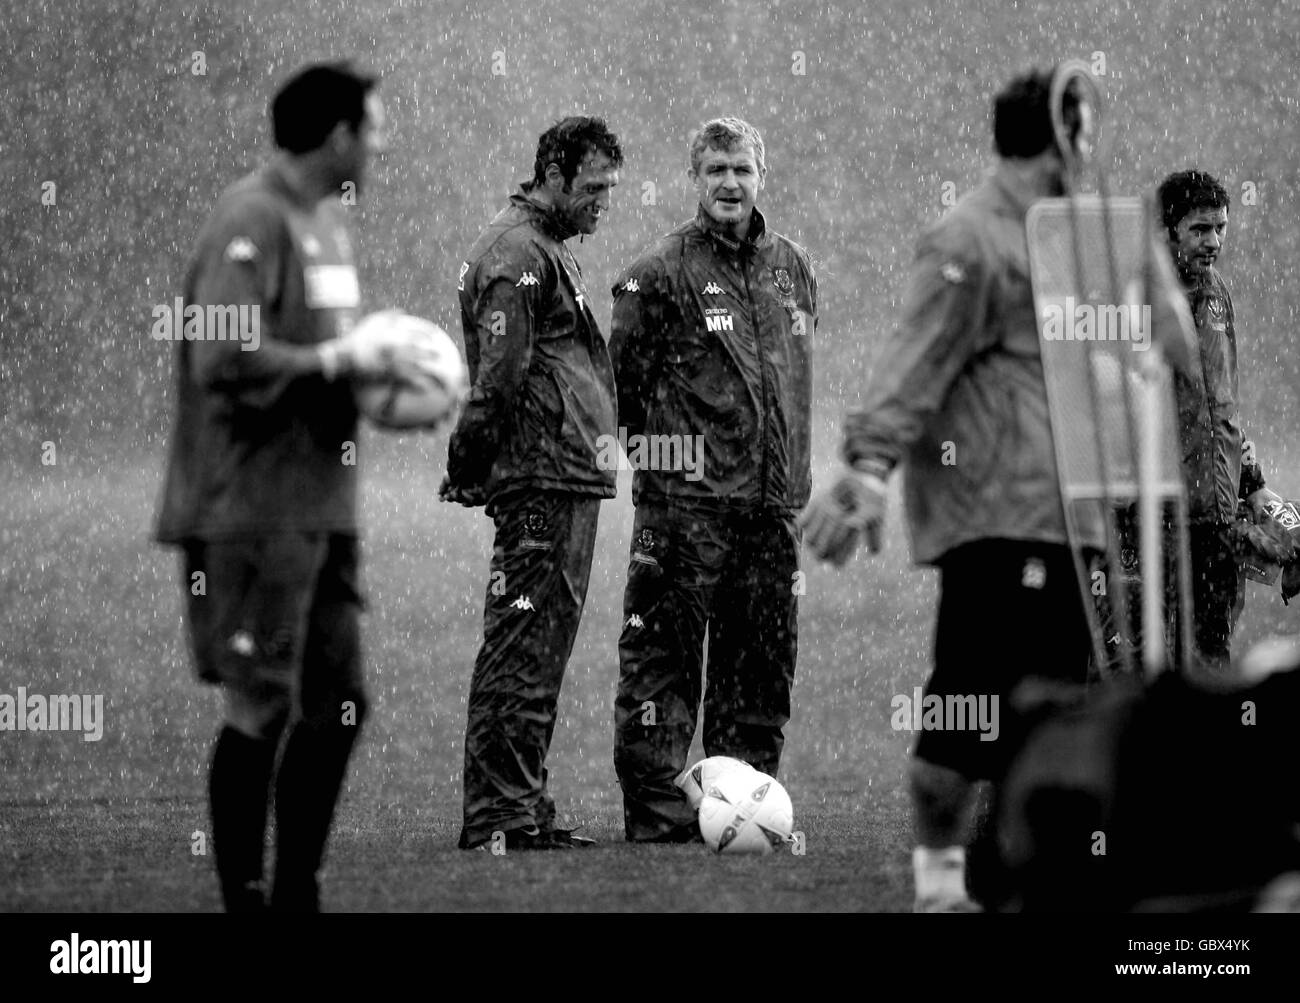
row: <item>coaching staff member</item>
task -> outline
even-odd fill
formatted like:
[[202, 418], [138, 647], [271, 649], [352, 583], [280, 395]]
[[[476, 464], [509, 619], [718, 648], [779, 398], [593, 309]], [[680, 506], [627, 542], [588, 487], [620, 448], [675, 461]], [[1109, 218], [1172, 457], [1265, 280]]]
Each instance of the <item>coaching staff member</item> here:
[[615, 764], [623, 791], [626, 839], [675, 843], [699, 838], [694, 814], [672, 781], [684, 769], [699, 713], [704, 638], [708, 630], [707, 691], [704, 695], [704, 747], [707, 754], [736, 757], [771, 775], [778, 771], [796, 663], [799, 534], [794, 519], [809, 497], [811, 351], [816, 315], [816, 284], [806, 251], [770, 228], [755, 203], [766, 176], [764, 141], [756, 128], [734, 117], [704, 124], [690, 143], [688, 173], [699, 197], [695, 217], [660, 239], [620, 276], [614, 288], [612, 351], [617, 373], [620, 420], [636, 467], [635, 437], [682, 444], [680, 470], [658, 461], [639, 465], [632, 484], [635, 505], [615, 713]]
[[613, 369], [575, 258], [565, 242], [574, 235], [594, 233], [607, 210], [623, 158], [618, 139], [598, 118], [568, 117], [540, 136], [532, 180], [522, 185], [472, 246], [457, 283], [472, 391], [451, 439], [441, 498], [472, 506], [485, 505], [496, 529], [484, 615], [484, 636], [470, 684], [464, 763], [464, 823], [458, 845], [465, 849], [483, 846], [499, 832], [507, 849], [552, 849], [588, 845], [592, 842], [557, 827], [545, 763], [555, 724], [559, 691], [585, 604], [600, 500], [614, 496], [616, 471], [598, 465], [598, 439], [616, 432]]
[[396, 374], [416, 361], [395, 347], [385, 359], [353, 333], [360, 297], [340, 196], [349, 182], [362, 189], [367, 157], [383, 148], [383, 109], [372, 78], [337, 64], [311, 66], [294, 75], [275, 96], [270, 109], [277, 153], [269, 165], [227, 189], [202, 230], [185, 279], [185, 301], [194, 307], [252, 307], [259, 327], [256, 340], [180, 340], [175, 359], [177, 413], [156, 534], [158, 541], [183, 547], [189, 634], [200, 680], [223, 687], [225, 718], [210, 763], [210, 797], [214, 847], [225, 907], [232, 912], [264, 908], [263, 844], [273, 772], [278, 839], [271, 907], [292, 910], [318, 909], [317, 875], [352, 746], [367, 708], [358, 643], [356, 467], [344, 462], [344, 449], [357, 439], [357, 412], [346, 376]]
[[1227, 192], [1213, 176], [1195, 169], [1168, 175], [1158, 189], [1160, 212], [1179, 277], [1186, 292], [1199, 344], [1199, 365], [1191, 376], [1177, 376], [1175, 386], [1184, 459], [1183, 466], [1188, 493], [1195, 645], [1200, 658], [1212, 667], [1225, 668], [1229, 660], [1229, 635], [1244, 598], [1243, 583], [1229, 534], [1241, 498], [1258, 521], [1268, 502], [1283, 500], [1266, 487], [1258, 462], [1243, 462], [1243, 435], [1240, 417], [1235, 312], [1228, 286], [1215, 266], [1226, 236], [1230, 200]]
[[[1188, 170], [1168, 175], [1158, 188], [1158, 213], [1195, 325], [1199, 353], [1189, 373], [1175, 373], [1174, 385], [1182, 450], [1182, 467], [1188, 498], [1188, 530], [1192, 587], [1194, 655], [1201, 666], [1219, 674], [1230, 668], [1230, 636], [1244, 604], [1245, 592], [1233, 534], [1241, 500], [1256, 523], [1264, 517], [1266, 504], [1283, 499], [1267, 488], [1252, 444], [1245, 441], [1240, 417], [1235, 310], [1228, 286], [1215, 266], [1226, 239], [1230, 198], [1223, 186], [1206, 171]], [[1122, 641], [1116, 628], [1115, 611], [1106, 603], [1099, 604], [1104, 616], [1112, 671], [1122, 664], [1121, 643], [1138, 650], [1141, 645], [1140, 606], [1131, 599], [1127, 641]], [[1135, 511], [1128, 506], [1118, 512], [1124, 543], [1126, 581], [1133, 597], [1140, 596], [1142, 586], [1137, 574], [1137, 528]], [[1176, 633], [1176, 569], [1170, 565], [1166, 573], [1167, 631]]]
[[[1066, 193], [1065, 159], [1056, 144], [1048, 108], [1052, 72], [1036, 72], [1016, 78], [994, 98], [993, 129], [998, 161], [988, 177], [919, 238], [899, 323], [876, 362], [860, 406], [847, 420], [843, 450], [847, 466], [834, 485], [811, 502], [803, 518], [809, 546], [819, 557], [844, 562], [854, 539], [839, 532], [842, 511], [854, 513], [852, 529], [864, 531], [874, 552], [885, 504], [885, 480], [898, 463], [906, 466], [905, 500], [914, 561], [941, 570], [933, 672], [925, 696], [994, 698], [999, 714], [999, 736], [988, 742], [977, 729], [921, 731], [909, 771], [918, 845], [913, 854], [916, 912], [975, 911], [965, 887], [965, 853], [975, 781], [1000, 780], [1024, 736], [1008, 698], [1021, 679], [1038, 674], [1081, 684], [1086, 678], [1091, 646], [1087, 615], [1068, 540], [1054, 451], [1027, 251], [1025, 217], [1033, 200]], [[1167, 260], [1157, 255], [1165, 283], [1152, 305], [1158, 331], [1181, 303]], [[1090, 140], [1078, 96], [1067, 88], [1061, 111], [1076, 148]], [[1106, 543], [1099, 511], [1080, 521], [1081, 546], [1096, 552]]]

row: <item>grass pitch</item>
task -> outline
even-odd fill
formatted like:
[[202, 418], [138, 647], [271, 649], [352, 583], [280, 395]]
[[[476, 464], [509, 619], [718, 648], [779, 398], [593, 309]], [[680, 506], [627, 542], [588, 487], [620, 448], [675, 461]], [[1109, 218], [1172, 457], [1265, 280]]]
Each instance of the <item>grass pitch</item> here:
[[[366, 656], [373, 703], [335, 825], [323, 902], [331, 910], [892, 910], [907, 903], [907, 805], [901, 784], [908, 738], [888, 728], [889, 698], [923, 678], [930, 576], [898, 577], [902, 540], [895, 540], [883, 562], [860, 562], [840, 573], [810, 567], [801, 616], [801, 655], [782, 777], [792, 794], [807, 853], [759, 859], [717, 858], [701, 847], [633, 847], [622, 842], [621, 802], [612, 762], [612, 709], [631, 506], [625, 474], [619, 499], [604, 505], [587, 610], [563, 690], [549, 770], [561, 818], [584, 824], [600, 845], [582, 853], [489, 855], [456, 850], [465, 701], [480, 628], [492, 527], [484, 515], [436, 501], [443, 438], [384, 440], [372, 435], [362, 443]], [[0, 749], [0, 910], [206, 910], [220, 907], [210, 857], [192, 853], [194, 832], [206, 832], [206, 761], [218, 721], [218, 695], [194, 682], [184, 643], [178, 558], [147, 539], [161, 471], [157, 465], [106, 476], [51, 473], [9, 519], [0, 665], [7, 692], [104, 694], [104, 738], [86, 743], [80, 733], [5, 733]]]
[[[898, 911], [910, 907], [910, 818], [903, 776], [911, 735], [890, 729], [890, 699], [924, 681], [933, 611], [934, 575], [909, 569], [896, 505], [884, 554], [837, 571], [807, 564], [807, 594], [801, 599], [799, 665], [781, 778], [791, 793], [807, 853], [760, 858], [716, 857], [700, 846], [640, 847], [622, 842], [621, 802], [612, 762], [612, 712], [631, 506], [626, 473], [617, 499], [604, 505], [586, 613], [565, 681], [549, 769], [560, 815], [601, 841], [587, 852], [494, 855], [456, 850], [465, 701], [478, 638], [492, 528], [483, 514], [436, 501], [446, 441], [441, 436], [390, 438], [368, 433], [361, 443], [364, 579], [369, 605], [363, 637], [373, 702], [339, 811], [325, 875], [324, 907], [336, 911], [504, 910], [649, 911]], [[188, 911], [220, 908], [211, 857], [192, 853], [195, 832], [207, 833], [206, 762], [219, 717], [217, 692], [194, 682], [184, 642], [178, 557], [149, 542], [149, 523], [161, 478], [156, 463], [108, 474], [51, 468], [9, 512], [0, 577], [0, 673], [4, 692], [104, 694], [104, 735], [98, 743], [65, 732], [0, 733], [0, 910]], [[1254, 587], [1237, 645], [1286, 627], [1286, 612], [1275, 596]]]

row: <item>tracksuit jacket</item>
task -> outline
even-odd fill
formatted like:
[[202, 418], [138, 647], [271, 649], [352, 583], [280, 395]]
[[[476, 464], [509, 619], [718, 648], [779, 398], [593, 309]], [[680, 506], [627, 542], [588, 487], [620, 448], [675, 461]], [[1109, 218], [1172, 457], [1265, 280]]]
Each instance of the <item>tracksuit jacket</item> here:
[[619, 424], [632, 436], [704, 435], [703, 477], [688, 478], [683, 471], [637, 469], [633, 482], [633, 501], [703, 501], [735, 506], [800, 510], [809, 498], [811, 350], [815, 323], [817, 288], [807, 253], [794, 242], [767, 230], [762, 213], [755, 208], [747, 240], [739, 243], [718, 231], [701, 208], [696, 216], [653, 244], [615, 283], [611, 351], [618, 374]]
[[1227, 524], [1235, 519], [1239, 500], [1264, 487], [1265, 480], [1258, 464], [1243, 465], [1241, 451], [1244, 437], [1239, 412], [1238, 373], [1234, 307], [1227, 284], [1213, 267], [1187, 294], [1196, 329], [1200, 355], [1199, 380], [1178, 373], [1175, 382], [1190, 518], [1193, 522]]
[[522, 186], [474, 244], [460, 271], [458, 291], [472, 391], [449, 443], [448, 475], [453, 485], [476, 496], [479, 505], [501, 491], [532, 487], [599, 497], [614, 497], [616, 468], [602, 469], [599, 462], [602, 435], [616, 436], [613, 372], [607, 348], [584, 291], [580, 267], [563, 241], [575, 233], [555, 212], [530, 198], [528, 186]]

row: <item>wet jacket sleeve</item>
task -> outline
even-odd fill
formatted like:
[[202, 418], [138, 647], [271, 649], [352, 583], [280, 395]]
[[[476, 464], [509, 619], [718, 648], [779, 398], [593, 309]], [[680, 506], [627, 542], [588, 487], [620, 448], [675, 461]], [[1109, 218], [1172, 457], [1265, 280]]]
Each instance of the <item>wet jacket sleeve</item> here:
[[613, 288], [613, 308], [611, 337], [609, 347], [616, 380], [619, 425], [626, 428], [628, 437], [644, 433], [653, 389], [657, 383], [663, 339], [663, 320], [667, 313], [664, 288], [654, 268], [633, 266]]
[[[1253, 457], [1250, 463], [1243, 454], [1238, 489], [1238, 498], [1243, 500], [1266, 486], [1266, 481], [1261, 464]], [[1236, 347], [1235, 324], [1235, 309], [1230, 292], [1225, 286], [1220, 290], [1225, 302], [1227, 317], [1227, 329], [1231, 333], [1232, 351], [1232, 382], [1233, 398], [1235, 402], [1240, 402]], [[1238, 411], [1237, 420], [1237, 427], [1242, 443], [1247, 439]]]
[[527, 256], [519, 260], [499, 259], [485, 264], [474, 282], [477, 290], [472, 309], [472, 329], [465, 332], [467, 342], [473, 339], [476, 346], [471, 392], [449, 444], [448, 475], [451, 484], [467, 489], [484, 484], [506, 439], [532, 357], [538, 330], [544, 318], [544, 305], [556, 282], [554, 269]]
[[958, 376], [975, 354], [987, 347], [984, 320], [988, 307], [991, 277], [974, 238], [956, 230], [932, 230], [921, 238], [910, 272], [900, 321], [878, 354], [860, 407], [847, 415], [843, 457], [850, 465], [864, 467], [884, 475], [898, 463], [908, 447], [918, 439], [928, 418], [938, 412]]
[[800, 265], [805, 275], [808, 286], [814, 334], [817, 330], [818, 318], [818, 284], [810, 258], [803, 249], [799, 247], [797, 254]]
[[1216, 480], [1224, 485], [1224, 508], [1229, 511], [1236, 511], [1229, 507], [1240, 497], [1242, 488], [1249, 485], [1240, 455], [1245, 437], [1242, 429], [1239, 406], [1239, 385], [1234, 311], [1230, 293], [1224, 285], [1218, 291], [1225, 303], [1225, 319], [1224, 342], [1220, 370], [1212, 375], [1206, 373], [1210, 391], [1208, 396], [1214, 428]]
[[810, 262], [805, 261], [809, 281], [813, 319], [813, 328], [815, 333], [817, 329], [819, 316], [818, 297], [818, 286], [816, 277]]
[[[229, 395], [243, 406], [264, 409], [273, 406], [294, 378], [320, 373], [320, 359], [313, 345], [290, 343], [272, 321], [271, 305], [279, 302], [286, 263], [288, 235], [280, 218], [256, 203], [245, 203], [220, 214], [202, 238], [187, 284], [187, 305], [228, 307], [244, 305], [258, 307], [258, 339], [255, 349], [246, 350], [240, 340], [196, 340], [186, 343], [191, 375], [200, 386]], [[282, 315], [281, 324], [291, 324], [294, 318]]]

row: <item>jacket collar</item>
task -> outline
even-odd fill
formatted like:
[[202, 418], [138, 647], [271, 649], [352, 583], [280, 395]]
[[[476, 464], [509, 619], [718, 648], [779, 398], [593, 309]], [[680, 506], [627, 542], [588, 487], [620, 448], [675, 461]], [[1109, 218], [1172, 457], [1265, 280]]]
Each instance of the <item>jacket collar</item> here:
[[749, 228], [746, 236], [743, 240], [739, 240], [727, 233], [707, 214], [702, 205], [698, 205], [694, 222], [697, 228], [711, 240], [717, 249], [737, 253], [744, 249], [749, 252], [764, 246], [769, 241], [765, 218], [757, 206], [753, 209]]
[[533, 194], [534, 182], [528, 181], [520, 184], [519, 189], [510, 196], [510, 203], [530, 214], [542, 231], [557, 241], [562, 242], [577, 234], [578, 230], [552, 206], [542, 202]]
[[[1196, 277], [1190, 286], [1184, 282], [1183, 287], [1187, 294], [1190, 301], [1194, 304], [1200, 300], [1215, 294], [1218, 286], [1218, 275], [1213, 265], [1205, 273]], [[1180, 274], [1180, 281], [1183, 281]]]
[[1031, 205], [1040, 199], [1054, 197], [1046, 193], [1033, 190], [1025, 186], [1020, 176], [1004, 164], [998, 163], [990, 171], [987, 177], [992, 188], [1007, 209], [1021, 219], [1025, 218]]
[[312, 198], [302, 191], [291, 176], [285, 169], [283, 162], [279, 159], [273, 158], [262, 167], [261, 177], [267, 186], [289, 200], [292, 204], [306, 212], [312, 212], [325, 198]]

